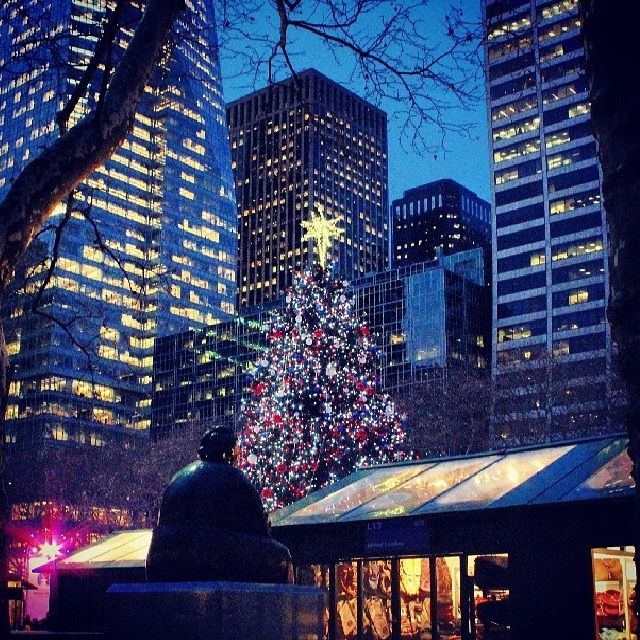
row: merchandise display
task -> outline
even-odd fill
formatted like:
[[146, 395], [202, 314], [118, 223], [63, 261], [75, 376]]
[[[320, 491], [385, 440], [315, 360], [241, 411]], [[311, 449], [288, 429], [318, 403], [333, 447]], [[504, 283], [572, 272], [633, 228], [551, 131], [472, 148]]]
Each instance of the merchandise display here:
[[608, 549], [594, 549], [592, 555], [594, 586], [594, 601], [596, 640], [637, 640], [637, 616], [634, 611], [634, 603], [636, 579], [635, 564], [633, 560], [633, 552], [626, 550]]
[[336, 636], [336, 640], [349, 640], [357, 636], [357, 564], [353, 562], [341, 563], [336, 566], [336, 617], [337, 621]]

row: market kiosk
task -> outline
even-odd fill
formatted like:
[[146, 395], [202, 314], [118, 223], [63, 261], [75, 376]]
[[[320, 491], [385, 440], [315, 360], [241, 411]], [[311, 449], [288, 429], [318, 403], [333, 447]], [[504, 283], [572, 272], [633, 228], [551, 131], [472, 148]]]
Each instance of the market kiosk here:
[[630, 606], [636, 578], [631, 545], [632, 498], [634, 490], [625, 438], [610, 437], [465, 457], [427, 460], [366, 468], [272, 515], [273, 535], [290, 548], [297, 570], [298, 583], [323, 586], [329, 593], [325, 635], [331, 640], [370, 639], [536, 639], [556, 636], [602, 640], [637, 640], [637, 623]]

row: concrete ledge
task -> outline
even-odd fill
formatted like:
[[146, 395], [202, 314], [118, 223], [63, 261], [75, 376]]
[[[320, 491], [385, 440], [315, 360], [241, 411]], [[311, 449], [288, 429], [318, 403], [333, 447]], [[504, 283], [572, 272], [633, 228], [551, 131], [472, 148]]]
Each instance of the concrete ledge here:
[[281, 584], [218, 582], [185, 582], [181, 583], [132, 583], [111, 585], [106, 595], [105, 635], [107, 640], [245, 640], [256, 638], [262, 640], [321, 640], [324, 636], [323, 618], [326, 593], [320, 589]]

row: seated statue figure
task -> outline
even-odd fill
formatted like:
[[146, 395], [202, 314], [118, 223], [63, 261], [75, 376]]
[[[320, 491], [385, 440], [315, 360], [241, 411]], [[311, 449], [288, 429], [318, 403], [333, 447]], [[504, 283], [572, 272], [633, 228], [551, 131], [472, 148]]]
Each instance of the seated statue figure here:
[[186, 466], [174, 476], [163, 495], [157, 525], [154, 529], [146, 564], [147, 580], [156, 582], [195, 581], [226, 581], [283, 583], [292, 582], [292, 565], [288, 549], [270, 537], [268, 521], [258, 492], [240, 470], [234, 467], [236, 436], [230, 428], [216, 426], [207, 431], [198, 450], [200, 459]]

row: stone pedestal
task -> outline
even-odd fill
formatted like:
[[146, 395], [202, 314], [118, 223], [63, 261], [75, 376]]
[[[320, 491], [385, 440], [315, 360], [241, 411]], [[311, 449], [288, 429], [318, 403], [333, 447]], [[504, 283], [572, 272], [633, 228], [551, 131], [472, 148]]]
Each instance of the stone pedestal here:
[[106, 594], [105, 629], [107, 640], [320, 640], [324, 637], [323, 615], [326, 595], [321, 589], [280, 584], [224, 582], [194, 582], [160, 583], [129, 583], [112, 585]]

